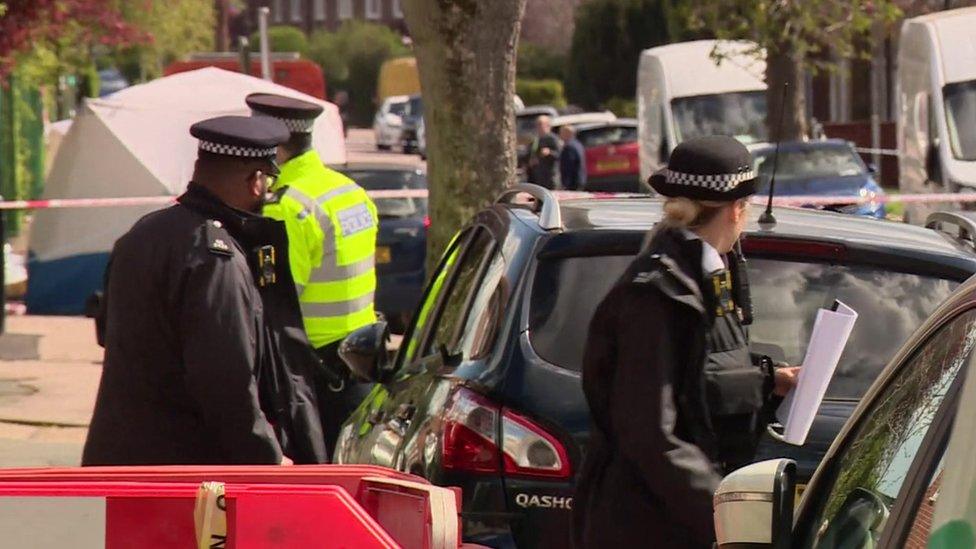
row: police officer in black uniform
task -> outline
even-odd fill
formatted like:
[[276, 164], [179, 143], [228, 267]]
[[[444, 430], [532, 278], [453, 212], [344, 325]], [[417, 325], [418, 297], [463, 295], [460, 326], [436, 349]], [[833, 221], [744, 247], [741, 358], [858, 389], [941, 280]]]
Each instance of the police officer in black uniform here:
[[83, 465], [320, 463], [327, 460], [314, 394], [306, 383], [318, 361], [309, 352], [287, 259], [287, 240], [282, 223], [259, 216], [270, 177], [278, 173], [274, 159], [277, 146], [289, 138], [289, 130], [275, 119], [227, 116], [196, 123], [189, 132], [201, 141], [192, 183], [174, 206], [147, 215], [115, 243], [106, 277], [106, 291], [99, 319], [99, 338], [105, 348], [104, 370], [82, 459]]
[[747, 198], [755, 192], [756, 176], [749, 151], [734, 138], [714, 136], [685, 141], [672, 152], [668, 167], [651, 176], [651, 186], [666, 198], [663, 221], [649, 236], [649, 242], [600, 305], [591, 323], [581, 380], [594, 423], [574, 505], [575, 541], [578, 548], [647, 547], [710, 548], [714, 539], [712, 497], [723, 474], [751, 461], [764, 424], [763, 410], [772, 394], [784, 394], [795, 383], [797, 368], [777, 368], [768, 358], [751, 356], [744, 322], [751, 316], [744, 269], [734, 251], [748, 212]]

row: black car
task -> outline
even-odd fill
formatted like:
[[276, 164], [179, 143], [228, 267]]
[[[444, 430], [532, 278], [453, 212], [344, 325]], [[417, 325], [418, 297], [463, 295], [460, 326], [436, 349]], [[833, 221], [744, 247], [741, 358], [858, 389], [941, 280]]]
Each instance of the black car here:
[[[467, 540], [496, 547], [568, 547], [574, 482], [589, 434], [588, 410], [580, 385], [581, 362], [590, 319], [598, 304], [638, 251], [646, 234], [661, 216], [661, 201], [654, 198], [581, 199], [558, 203], [551, 193], [534, 186], [518, 186], [476, 217], [449, 247], [410, 326], [395, 362], [373, 374], [380, 383], [342, 428], [335, 457], [339, 463], [376, 463], [423, 476], [437, 484], [463, 487], [464, 531]], [[742, 243], [749, 260], [756, 319], [750, 331], [755, 350], [795, 364], [801, 360], [817, 309], [840, 299], [861, 313], [807, 446], [789, 449], [767, 439], [763, 451], [779, 456], [792, 453], [809, 475], [857, 402], [894, 352], [952, 290], [976, 271], [976, 258], [969, 247], [947, 234], [924, 228], [810, 210], [780, 209], [775, 226], [750, 226]], [[531, 205], [510, 203], [517, 191], [533, 195]]]
[[[958, 288], [904, 344], [867, 392], [822, 461], [800, 501], [796, 501], [789, 460], [772, 459], [732, 472], [719, 488], [715, 501], [716, 530], [721, 533], [719, 543], [729, 547], [761, 547], [773, 539], [772, 547], [865, 548], [959, 548], [976, 546], [976, 507], [972, 503], [976, 488], [973, 454], [976, 444], [972, 422], [976, 420], [976, 379], [971, 372], [976, 358], [976, 277]], [[961, 214], [950, 220], [971, 237], [976, 231], [973, 215]], [[752, 499], [722, 496], [729, 492], [742, 493], [744, 487], [755, 488]], [[871, 320], [882, 325], [891, 319], [883, 316]], [[791, 511], [800, 503], [795, 521]], [[753, 503], [765, 499], [766, 507]]]
[[[423, 290], [425, 269], [427, 229], [430, 223], [427, 208], [427, 197], [397, 197], [393, 198], [374, 198], [380, 220], [376, 251], [377, 288], [375, 298], [376, 309], [386, 317], [394, 331], [401, 334], [418, 302]], [[368, 191], [393, 190], [425, 190], [427, 186], [426, 173], [415, 165], [378, 163], [354, 163], [335, 167]]]

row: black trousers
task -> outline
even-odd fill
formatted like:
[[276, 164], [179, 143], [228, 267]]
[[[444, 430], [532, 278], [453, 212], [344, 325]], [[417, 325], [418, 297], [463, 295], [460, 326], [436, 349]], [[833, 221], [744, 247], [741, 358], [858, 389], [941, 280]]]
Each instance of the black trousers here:
[[316, 391], [325, 444], [330, 456], [330, 461], [334, 457], [337, 438], [342, 425], [365, 398], [372, 389], [373, 383], [361, 383], [352, 378], [348, 368], [338, 355], [339, 341], [315, 350], [323, 365], [315, 379]]

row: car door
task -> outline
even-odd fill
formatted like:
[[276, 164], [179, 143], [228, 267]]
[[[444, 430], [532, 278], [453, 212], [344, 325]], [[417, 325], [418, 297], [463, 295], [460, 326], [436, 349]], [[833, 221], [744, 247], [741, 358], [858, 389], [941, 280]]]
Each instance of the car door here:
[[954, 416], [959, 390], [976, 348], [976, 309], [968, 309], [945, 322], [919, 345], [880, 389], [872, 391], [870, 402], [851, 420], [856, 422], [825, 461], [804, 498], [794, 538], [794, 547], [825, 549], [840, 547], [848, 548], [901, 547], [914, 535], [924, 537], [926, 518], [919, 502], [927, 494], [932, 497], [941, 482], [942, 458], [949, 427]]
[[395, 364], [395, 373], [391, 382], [377, 385], [358, 410], [339, 442], [349, 450], [343, 450], [342, 462], [369, 463], [402, 469], [402, 459], [398, 451], [419, 408], [427, 409], [426, 395], [433, 390], [444, 357], [454, 351], [451, 347], [460, 335], [458, 327], [463, 324], [471, 296], [477, 291], [481, 273], [496, 248], [495, 241], [488, 229], [478, 226], [461, 233], [449, 247], [424, 296], [422, 303], [404, 337]]

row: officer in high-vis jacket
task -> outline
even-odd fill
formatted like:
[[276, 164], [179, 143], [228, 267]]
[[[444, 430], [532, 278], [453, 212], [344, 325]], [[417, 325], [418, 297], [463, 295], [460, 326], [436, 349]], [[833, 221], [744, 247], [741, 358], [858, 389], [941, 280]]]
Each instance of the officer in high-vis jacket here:
[[266, 216], [284, 221], [288, 234], [290, 263], [298, 294], [308, 339], [322, 360], [322, 368], [316, 385], [326, 445], [332, 453], [341, 425], [368, 392], [368, 386], [351, 379], [349, 369], [338, 357], [338, 346], [350, 332], [375, 322], [374, 295], [376, 287], [375, 256], [378, 217], [376, 208], [364, 190], [348, 177], [326, 167], [312, 145], [312, 130], [315, 119], [324, 111], [321, 105], [288, 97], [270, 94], [252, 94], [245, 98], [254, 115], [271, 117], [283, 121], [291, 133], [289, 140], [279, 147], [278, 160], [282, 170], [272, 188], [278, 197], [263, 209]]
[[582, 470], [574, 506], [574, 539], [578, 548], [643, 547], [710, 548], [714, 539], [712, 496], [723, 474], [750, 462], [765, 426], [763, 411], [772, 394], [782, 395], [794, 385], [798, 369], [774, 365], [768, 358], [751, 356], [744, 322], [752, 316], [743, 266], [734, 250], [748, 216], [748, 197], [755, 192], [757, 178], [749, 151], [732, 137], [713, 137], [688, 140], [675, 147], [667, 167], [651, 177], [650, 185], [665, 198], [663, 220], [649, 236], [648, 243], [606, 297], [592, 319], [584, 360], [582, 384], [592, 417], [591, 439]]

